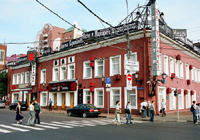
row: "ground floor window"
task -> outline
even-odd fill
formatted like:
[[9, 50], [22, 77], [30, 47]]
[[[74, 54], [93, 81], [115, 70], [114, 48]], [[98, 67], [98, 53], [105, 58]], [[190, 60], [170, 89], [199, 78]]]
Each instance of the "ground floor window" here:
[[175, 110], [176, 108], [176, 96], [175, 98], [174, 93], [175, 89], [172, 89], [172, 91], [169, 96], [170, 98], [169, 97], [170, 103], [170, 110]]
[[84, 98], [83, 103], [89, 104], [92, 104], [92, 95], [90, 91], [86, 89], [84, 91], [84, 95], [83, 100]]
[[102, 88], [97, 88], [97, 90], [96, 88], [94, 93], [95, 97], [94, 101], [95, 99], [94, 104], [97, 108], [98, 107], [103, 108], [104, 106], [104, 89]]
[[124, 89], [125, 99], [125, 106], [124, 106], [126, 109], [127, 102], [130, 101], [131, 101], [131, 108], [133, 109], [137, 109], [137, 87], [136, 86], [131, 88], [133, 89], [131, 90], [127, 90], [126, 86]]
[[40, 102], [41, 106], [47, 106], [47, 93], [41, 93], [40, 96], [41, 94], [40, 98]]
[[195, 90], [192, 96], [192, 102], [195, 101], [196, 101], [196, 92]]
[[111, 88], [110, 95], [110, 107], [115, 108], [116, 106], [116, 101], [120, 101], [120, 108], [121, 106], [121, 88]]
[[179, 110], [180, 109], [184, 109], [184, 90], [182, 88], [181, 92], [182, 93], [178, 95]]
[[13, 94], [13, 102], [16, 101], [20, 100], [19, 99], [19, 94]]
[[188, 89], [188, 92], [185, 97], [186, 97], [186, 108], [190, 108], [191, 104], [190, 99], [190, 91]]
[[[164, 98], [164, 102], [166, 102], [166, 88], [164, 87], [158, 87], [159, 95], [159, 111], [161, 108], [161, 103]], [[166, 111], [166, 108], [165, 109]]]

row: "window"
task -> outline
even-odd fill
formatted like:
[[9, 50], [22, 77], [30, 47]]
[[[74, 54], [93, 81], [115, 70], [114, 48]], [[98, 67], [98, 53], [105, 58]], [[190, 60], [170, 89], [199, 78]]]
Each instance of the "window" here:
[[17, 76], [17, 84], [20, 84], [20, 73], [18, 73]]
[[177, 79], [179, 76], [179, 67], [178, 60], [176, 60], [175, 63], [175, 72]]
[[95, 60], [95, 77], [102, 77], [103, 74], [104, 76], [104, 61], [102, 60]]
[[90, 89], [84, 89], [83, 96], [83, 103], [88, 104], [92, 104], [92, 95], [90, 91], [88, 90]]
[[180, 62], [180, 78], [183, 79], [184, 78], [183, 75], [183, 62]]
[[174, 93], [175, 89], [172, 89], [172, 91], [169, 96], [170, 96], [170, 110], [175, 110], [176, 108], [176, 96], [175, 98]]
[[120, 64], [121, 60], [121, 56], [117, 56], [113, 57], [110, 57], [110, 76], [112, 76], [116, 74], [121, 74], [121, 62]]
[[74, 79], [75, 77], [75, 65], [73, 64], [69, 64], [68, 67], [68, 79]]
[[41, 93], [41, 97], [40, 100], [41, 106], [46, 106], [47, 104], [47, 94], [45, 93]]
[[29, 72], [26, 72], [25, 75], [25, 83], [29, 83]]
[[190, 94], [190, 90], [188, 90], [188, 94], [186, 94], [186, 108], [190, 108], [191, 107]]
[[94, 104], [95, 106], [100, 108], [104, 108], [104, 88], [95, 88], [94, 96], [95, 94]]
[[198, 81], [200, 84], [200, 70], [198, 68]]
[[58, 80], [59, 74], [59, 68], [53, 68], [53, 81], [58, 81], [59, 79]]
[[197, 82], [197, 68], [195, 68], [194, 71], [195, 82]]
[[21, 84], [24, 84], [24, 73], [25, 72], [21, 73]]
[[130, 101], [131, 101], [131, 108], [133, 109], [137, 109], [137, 87], [135, 86], [131, 88], [133, 89], [131, 90], [127, 90], [126, 86], [124, 89], [125, 99], [125, 106], [124, 106], [126, 109], [127, 102]]
[[110, 107], [112, 108], [116, 108], [116, 101], [120, 101], [120, 108], [121, 106], [121, 88], [111, 88], [110, 95]]
[[16, 84], [16, 74], [13, 74], [13, 85]]
[[75, 61], [75, 57], [73, 55], [72, 57], [68, 57], [68, 63], [74, 63]]
[[194, 68], [192, 68], [191, 71], [191, 80], [194, 81]]
[[90, 66], [90, 61], [86, 61], [88, 62], [84, 62], [83, 65], [83, 78], [86, 79], [92, 78], [92, 68]]
[[55, 60], [54, 62], [53, 60], [53, 66], [58, 66], [59, 64], [59, 60]]
[[60, 66], [60, 80], [62, 80], [66, 79], [66, 66], [62, 66], [61, 68]]
[[41, 83], [46, 83], [46, 69], [42, 69], [44, 70], [41, 70]]
[[30, 84], [31, 82], [31, 77], [32, 71], [30, 71]]
[[184, 91], [185, 90], [181, 89], [181, 94], [179, 94], [178, 98], [179, 102], [178, 100], [179, 105], [179, 109], [184, 109]]
[[[161, 108], [161, 103], [163, 98], [166, 103], [166, 88], [164, 87], [160, 87], [159, 85], [158, 90], [159, 94], [158, 98], [159, 102], [158, 100], [159, 104], [159, 111]], [[167, 108], [164, 109], [167, 110]]]
[[174, 72], [174, 62], [173, 58], [170, 58], [170, 77], [172, 72], [173, 74]]
[[194, 94], [192, 96], [192, 102], [195, 101], [196, 101], [196, 91], [194, 91]]
[[60, 59], [60, 63], [61, 65], [65, 65], [66, 63], [66, 58], [62, 58], [64, 59]]
[[[133, 61], [137, 61], [137, 52], [133, 53], [130, 53], [130, 59], [129, 60]], [[124, 55], [124, 60], [127, 60], [127, 54]], [[131, 74], [135, 74], [137, 72], [133, 71], [130, 71]], [[127, 70], [124, 70], [124, 75], [127, 75]]]
[[186, 80], [190, 79], [189, 78], [189, 66], [190, 65], [186, 64]]
[[164, 55], [164, 73], [167, 75], [169, 75], [168, 64], [168, 56], [166, 55]]

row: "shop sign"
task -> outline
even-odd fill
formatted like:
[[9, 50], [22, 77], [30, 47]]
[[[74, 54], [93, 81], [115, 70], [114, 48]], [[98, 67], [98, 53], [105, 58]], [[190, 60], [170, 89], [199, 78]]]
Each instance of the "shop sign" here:
[[72, 91], [76, 90], [76, 85], [77, 87], [76, 82], [68, 82], [66, 83], [60, 83], [50, 84], [49, 86], [50, 88], [48, 89], [52, 92], [61, 91]]
[[31, 86], [30, 84], [21, 84], [20, 86], [19, 84], [19, 89], [28, 88], [32, 87]]
[[31, 78], [31, 85], [34, 86], [35, 86], [35, 82], [36, 70], [36, 63], [35, 63], [33, 64], [32, 65]]
[[40, 49], [40, 54], [44, 56], [51, 54], [51, 47], [44, 47], [46, 48]]

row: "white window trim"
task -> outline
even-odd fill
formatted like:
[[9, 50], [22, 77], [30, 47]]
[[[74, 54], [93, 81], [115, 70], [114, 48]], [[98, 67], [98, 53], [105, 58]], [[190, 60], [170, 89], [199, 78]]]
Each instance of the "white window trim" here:
[[[40, 105], [44, 107], [47, 106], [47, 94], [48, 94], [47, 91], [44, 91], [40, 92]], [[46, 94], [46, 105], [43, 105], [42, 96], [43, 92], [44, 93]]]
[[[66, 58], [63, 58], [61, 59], [60, 60], [60, 65], [61, 65], [63, 65], [61, 66], [66, 65]], [[64, 59], [65, 63], [63, 64], [62, 64], [62, 60]]]
[[[186, 100], [186, 109], [190, 108], [191, 106], [191, 97], [190, 90], [188, 90], [188, 92], [186, 96], [190, 97], [189, 98], [189, 100], [187, 100], [187, 98], [185, 96]], [[190, 101], [189, 102], [187, 107], [187, 101]]]
[[68, 80], [69, 78], [71, 73], [68, 71], [70, 71], [69, 67], [73, 65], [74, 67], [74, 80], [75, 78], [75, 63], [71, 63], [73, 64], [68, 64], [67, 77]]
[[[17, 73], [17, 77], [16, 84], [20, 84], [21, 80], [20, 81], [21, 75], [20, 73]], [[18, 80], [18, 76], [19, 74], [19, 78]]]
[[[53, 63], [53, 65], [54, 67], [59, 66], [59, 60], [54, 60]], [[57, 61], [57, 65], [56, 66], [54, 62]]]
[[[181, 89], [182, 102], [182, 106], [179, 106], [179, 109], [184, 109], [184, 89]], [[178, 96], [178, 98], [179, 98], [179, 97]]]
[[[171, 73], [175, 73], [174, 70], [174, 60], [171, 56], [170, 58], [170, 62], [169, 60], [170, 64], [170, 76], [171, 78]], [[172, 69], [171, 66], [171, 59], [172, 61]]]
[[[159, 91], [160, 88], [163, 89], [164, 93], [163, 97], [164, 95], [164, 98], [163, 98], [166, 103], [166, 87], [158, 86], [158, 93], [160, 96]], [[162, 101], [159, 100], [159, 95], [158, 97], [158, 103], [161, 104]], [[159, 111], [161, 109], [160, 106], [160, 105], [158, 105]], [[167, 110], [167, 106], [166, 105], [165, 112]]]
[[119, 58], [119, 73], [121, 76], [121, 55], [116, 55], [118, 56], [114, 56], [110, 57], [110, 61], [109, 65], [110, 69], [110, 76], [114, 76], [115, 74], [112, 73], [112, 58], [120, 57]]
[[[29, 71], [26, 71], [25, 74], [25, 83], [29, 83], [30, 76]], [[28, 73], [29, 78], [27, 80], [26, 78], [26, 74]]]
[[41, 72], [40, 82], [42, 85], [43, 82], [46, 83], [46, 76], [45, 74], [45, 79], [43, 79], [45, 81], [42, 81], [42, 79], [43, 75], [42, 74], [44, 70], [46, 75], [46, 69], [42, 69]]
[[[175, 88], [171, 88], [172, 92], [168, 94], [170, 95], [168, 96], [172, 95], [173, 99], [173, 107], [171, 107], [170, 102], [169, 100], [169, 104], [170, 110], [176, 110], [177, 105], [176, 104], [177, 100], [176, 102], [176, 97], [174, 96], [174, 92], [176, 89]], [[169, 99], [170, 101], [170, 96]]]
[[[180, 61], [179, 66], [180, 75], [180, 79], [184, 79], [184, 66], [183, 65], [184, 65], [182, 61]], [[182, 75], [181, 77], [181, 73], [182, 71]], [[181, 66], [182, 63], [182, 67]]]
[[[68, 57], [68, 63], [74, 63], [75, 61], [75, 56], [72, 56]], [[70, 62], [70, 58], [72, 58], [72, 62]]]
[[[128, 88], [124, 87], [124, 108], [126, 108], [126, 105], [128, 101], [127, 100], [127, 89]], [[131, 106], [131, 109], [138, 109], [137, 106], [138, 108], [137, 104], [138, 104], [137, 100], [138, 102], [137, 97], [137, 86], [132, 86], [132, 89], [135, 89], [136, 93], [136, 106]]]
[[91, 100], [90, 104], [92, 104], [92, 95], [89, 89], [83, 89], [83, 104], [86, 104], [86, 100], [85, 99], [86, 95], [86, 91], [89, 91], [91, 96]]
[[[94, 91], [94, 105], [98, 108], [104, 108], [104, 88], [95, 88]], [[97, 91], [101, 91], [99, 90], [103, 91], [103, 105], [102, 106], [98, 105], [97, 104]]]
[[197, 75], [198, 78], [197, 80], [199, 84], [200, 82], [200, 69], [197, 70], [197, 74], [198, 76]]
[[194, 97], [196, 102], [197, 102], [196, 93], [195, 89], [194, 92], [194, 93], [191, 98], [192, 98], [192, 103], [194, 101], [193, 98]]
[[189, 72], [189, 66], [186, 62], [185, 67], [186, 80], [189, 80], [190, 79]]
[[[164, 55], [164, 70], [163, 70], [166, 75], [169, 76], [169, 60], [167, 55]], [[165, 57], [167, 60], [167, 64], [165, 64]], [[166, 66], [166, 70], [165, 72], [165, 68]]]
[[[137, 52], [132, 52], [134, 53], [130, 53], [130, 55], [136, 55], [136, 62], [137, 60]], [[127, 60], [127, 54], [124, 54], [124, 60]], [[137, 72], [135, 71], [130, 71], [131, 74], [135, 74]], [[127, 70], [124, 70], [124, 75], [127, 75]]]
[[[121, 107], [121, 103], [122, 105], [121, 98], [121, 87], [111, 87], [110, 90], [110, 108], [116, 108], [116, 103], [113, 103], [113, 90], [119, 90], [120, 92], [120, 109]], [[114, 106], [111, 105], [114, 104]]]
[[180, 70], [179, 67], [180, 69], [180, 64], [178, 60], [175, 60], [175, 72], [176, 78], [179, 78], [180, 74]]
[[88, 62], [90, 65], [90, 61], [84, 61], [83, 64], [83, 79], [92, 79], [92, 68], [90, 67], [91, 72], [91, 76], [89, 77], [84, 76], [86, 75], [86, 71], [85, 69], [86, 67], [85, 66]]
[[197, 84], [198, 79], [197, 74], [198, 76], [197, 72], [197, 69], [198, 68], [194, 67], [194, 80]]
[[101, 78], [103, 76], [99, 76], [97, 75], [98, 71], [97, 62], [99, 61], [103, 61], [103, 75], [105, 75], [105, 61], [103, 60], [95, 60], [95, 78]]
[[[60, 65], [60, 80], [65, 80], [66, 80], [67, 72], [67, 71], [66, 67], [67, 69], [66, 65], [62, 65], [61, 67]], [[61, 73], [63, 67], [65, 67], [66, 75], [64, 78], [64, 79], [61, 78], [62, 74]]]
[[[13, 80], [13, 85], [16, 85], [17, 83], [17, 74], [13, 74], [13, 78], [12, 82]], [[15, 75], [16, 79], [14, 77]]]
[[194, 67], [190, 70], [191, 72], [191, 79], [194, 83]]
[[[23, 71], [20, 76], [21, 76], [20, 78], [20, 84], [24, 84], [25, 83], [25, 74]], [[22, 77], [23, 74], [24, 76], [24, 77]], [[23, 79], [24, 81], [22, 81]]]
[[[52, 72], [53, 70], [52, 75], [52, 81], [59, 81], [59, 67], [53, 67]], [[54, 80], [54, 75], [55, 77], [54, 73], [54, 69], [58, 69], [58, 80]]]

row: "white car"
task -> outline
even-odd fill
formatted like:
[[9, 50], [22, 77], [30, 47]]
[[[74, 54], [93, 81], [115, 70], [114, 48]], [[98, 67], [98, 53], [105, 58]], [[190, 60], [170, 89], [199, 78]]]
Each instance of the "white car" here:
[[1, 108], [5, 108], [5, 104], [4, 101], [0, 101], [0, 106]]

